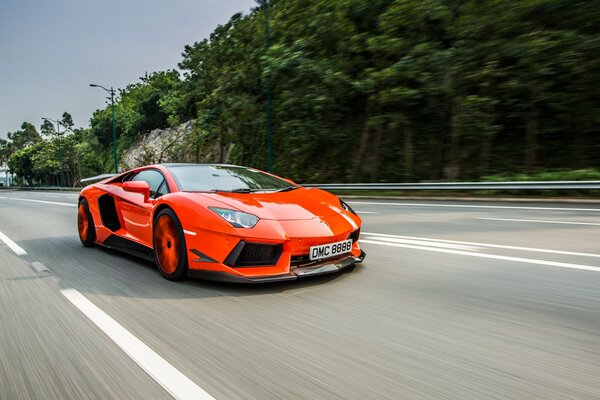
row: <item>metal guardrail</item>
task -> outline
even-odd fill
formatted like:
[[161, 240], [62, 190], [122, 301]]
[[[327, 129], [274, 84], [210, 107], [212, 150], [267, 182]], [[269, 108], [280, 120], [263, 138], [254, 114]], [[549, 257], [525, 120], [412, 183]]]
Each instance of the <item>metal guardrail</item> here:
[[328, 184], [303, 184], [303, 186], [310, 187], [315, 187], [327, 190], [572, 190], [576, 189], [581, 190], [589, 190], [600, 189], [600, 181], [518, 181], [514, 182], [450, 182], [428, 183], [354, 183], [346, 184], [342, 183]]
[[109, 174], [103, 174], [91, 177], [80, 179], [80, 181], [78, 182], [84, 183], [86, 182], [97, 181], [112, 177], [117, 175], [118, 174], [111, 173]]
[[69, 187], [63, 186], [64, 187], [54, 186], [0, 186], [0, 190], [29, 190], [34, 191], [38, 190], [43, 191], [79, 191], [85, 186], [93, 181], [97, 181], [116, 176], [116, 174], [104, 174], [96, 176], [82, 179], [79, 182], [83, 184], [82, 186]]
[[[600, 181], [518, 181], [514, 182], [449, 182], [427, 183], [344, 183], [322, 184], [301, 184], [301, 186], [308, 187], [314, 187], [327, 190], [600, 190]], [[0, 187], [0, 189], [17, 190], [59, 190], [74, 191], [81, 190], [81, 187], [77, 188], [57, 187], [26, 187], [12, 186], [10, 187]], [[106, 174], [99, 176], [83, 179], [79, 182], [89, 182], [98, 180], [113, 176], [115, 174]]]
[[3, 187], [0, 187], [0, 192], [3, 191], [57, 191], [76, 192], [80, 191], [83, 187], [70, 187], [48, 186], [7, 186]]

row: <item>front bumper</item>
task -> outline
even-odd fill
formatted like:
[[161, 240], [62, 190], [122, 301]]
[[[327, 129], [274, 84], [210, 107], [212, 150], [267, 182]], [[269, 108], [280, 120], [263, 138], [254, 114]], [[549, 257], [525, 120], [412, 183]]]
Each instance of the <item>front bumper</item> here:
[[240, 283], [247, 283], [254, 284], [297, 280], [299, 278], [335, 273], [339, 272], [363, 261], [366, 254], [362, 249], [360, 255], [357, 257], [351, 254], [347, 254], [341, 257], [322, 261], [318, 263], [307, 266], [292, 267], [289, 273], [284, 274], [254, 277], [245, 277], [217, 271], [205, 270], [195, 270], [189, 269], [188, 276], [195, 278], [218, 281]]

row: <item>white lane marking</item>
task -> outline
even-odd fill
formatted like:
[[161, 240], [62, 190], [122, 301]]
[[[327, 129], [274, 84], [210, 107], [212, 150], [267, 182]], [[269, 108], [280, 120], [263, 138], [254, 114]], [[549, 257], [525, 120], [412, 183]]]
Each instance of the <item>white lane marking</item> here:
[[366, 240], [360, 240], [360, 242], [387, 246], [400, 247], [421, 250], [454, 254], [467, 256], [500, 260], [516, 262], [556, 267], [585, 270], [596, 272], [600, 272], [600, 267], [551, 261], [518, 257], [504, 256], [481, 253], [477, 253], [458, 250], [427, 247], [404, 244], [397, 243], [383, 242], [368, 239]]
[[355, 210], [357, 213], [362, 214], [381, 214], [377, 212], [365, 211], [359, 210]]
[[50, 201], [38, 200], [22, 198], [12, 197], [0, 197], [0, 198], [4, 199], [15, 200], [32, 202], [48, 204], [66, 206], [73, 207], [77, 207], [77, 204], [69, 203], [58, 202]]
[[7, 236], [4, 233], [0, 232], [0, 240], [6, 244], [15, 254], [20, 256], [29, 254], [23, 249], [23, 248], [18, 245], [12, 240]]
[[526, 219], [514, 219], [506, 218], [476, 217], [476, 219], [487, 220], [501, 221], [518, 222], [529, 222], [538, 223], [557, 224], [580, 225], [585, 225], [600, 226], [600, 223], [575, 222], [567, 221], [546, 220]]
[[40, 262], [36, 261], [35, 261], [31, 263], [33, 269], [37, 272], [50, 272], [45, 265]]
[[576, 211], [583, 211], [600, 212], [600, 208], [591, 209], [587, 208], [572, 208], [550, 207], [513, 206], [499, 206], [477, 205], [468, 205], [446, 204], [437, 204], [415, 203], [406, 203], [374, 202], [364, 202], [348, 201], [349, 204], [381, 205], [405, 206], [426, 207], [441, 207], [464, 208], [473, 208], [496, 209], [510, 209], [533, 210], [553, 210]]
[[94, 304], [78, 291], [74, 289], [65, 289], [60, 292], [92, 322], [99, 328], [135, 362], [170, 394], [176, 399], [195, 400], [213, 400], [215, 399], [183, 374], [131, 333]]
[[196, 232], [191, 231], [187, 230], [184, 230], [184, 233], [192, 236], [196, 236]]
[[366, 232], [361, 232], [361, 235], [373, 236], [373, 239], [379, 239], [383, 237], [395, 238], [410, 239], [421, 240], [433, 242], [453, 243], [460, 244], [494, 248], [499, 248], [526, 251], [548, 253], [566, 255], [570, 255], [588, 257], [595, 257], [600, 258], [600, 254], [589, 253], [585, 253], [566, 251], [547, 249], [524, 247], [505, 245], [492, 244], [484, 243], [438, 239], [395, 235]]
[[371, 239], [376, 240], [390, 242], [424, 246], [431, 247], [447, 248], [460, 250], [477, 251], [481, 249], [470, 245], [457, 244], [442, 242], [425, 240], [407, 239], [396, 238], [388, 237], [374, 237]]
[[40, 195], [48, 197], [53, 197], [57, 198], [64, 197], [72, 197], [79, 196], [79, 193], [75, 192], [71, 193], [67, 193], [53, 194], [48, 194], [36, 193], [36, 195]]

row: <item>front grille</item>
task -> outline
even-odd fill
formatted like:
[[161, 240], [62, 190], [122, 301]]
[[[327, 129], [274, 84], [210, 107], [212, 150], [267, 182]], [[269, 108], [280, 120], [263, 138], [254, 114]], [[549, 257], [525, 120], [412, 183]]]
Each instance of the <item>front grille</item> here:
[[306, 255], [302, 255], [294, 256], [291, 257], [291, 268], [304, 267], [317, 264], [318, 260], [311, 261], [309, 256], [307, 253]]
[[304, 254], [306, 255], [291, 256], [291, 265], [294, 266], [302, 265], [308, 263], [312, 262], [311, 261], [308, 254]]
[[283, 245], [279, 244], [274, 244], [248, 243], [240, 241], [225, 260], [225, 264], [230, 266], [237, 267], [267, 266], [276, 264], [283, 250]]
[[329, 263], [334, 263], [352, 256], [350, 253], [346, 253], [334, 257], [318, 260], [310, 260], [309, 255], [295, 256], [291, 256], [291, 268], [293, 269], [301, 267], [309, 267], [314, 266], [318, 264]]

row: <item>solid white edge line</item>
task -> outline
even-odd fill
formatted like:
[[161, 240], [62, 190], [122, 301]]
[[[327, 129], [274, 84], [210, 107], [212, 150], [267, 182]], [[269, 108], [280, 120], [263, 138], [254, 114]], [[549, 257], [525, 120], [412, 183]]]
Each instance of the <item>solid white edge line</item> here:
[[385, 237], [381, 236], [376, 238], [371, 238], [371, 240], [376, 240], [388, 242], [430, 247], [446, 248], [458, 250], [475, 251], [481, 250], [480, 248], [470, 245], [457, 244], [434, 241], [407, 239]]
[[77, 204], [49, 201], [30, 199], [11, 197], [0, 197], [0, 198], [5, 199], [12, 200], [25, 201], [39, 203], [49, 204], [56, 205], [73, 207], [77, 207]]
[[595, 209], [583, 208], [571, 208], [549, 207], [516, 206], [500, 206], [478, 205], [441, 204], [413, 203], [402, 203], [380, 202], [372, 202], [348, 201], [349, 204], [381, 205], [405, 206], [428, 207], [441, 207], [464, 208], [474, 208], [497, 209], [511, 209], [534, 210], [555, 210], [578, 211], [583, 211], [600, 212], [600, 208]]
[[585, 265], [567, 263], [533, 259], [517, 257], [495, 255], [482, 253], [475, 253], [466, 251], [427, 247], [395, 243], [361, 239], [360, 242], [365, 243], [396, 247], [400, 247], [421, 250], [454, 254], [467, 256], [500, 260], [524, 263], [557, 267], [584, 270], [596, 272], [600, 272], [600, 267], [589, 266]]
[[568, 255], [600, 258], [600, 254], [589, 253], [585, 253], [566, 251], [547, 249], [524, 247], [505, 245], [489, 244], [485, 243], [449, 240], [438, 239], [418, 237], [383, 234], [368, 232], [361, 232], [361, 235], [385, 237], [408, 239], [422, 240], [434, 242], [440, 242], [461, 244], [497, 248], [526, 251]]
[[504, 218], [482, 217], [476, 217], [476, 219], [485, 220], [501, 221], [518, 222], [530, 222], [537, 223], [556, 224], [579, 225], [583, 225], [600, 226], [600, 223], [593, 223], [579, 222], [567, 221], [545, 220], [518, 219]]
[[18, 245], [12, 240], [7, 236], [4, 233], [0, 232], [0, 240], [6, 244], [16, 255], [21, 256], [29, 254], [23, 249], [23, 248]]
[[172, 396], [177, 399], [188, 400], [213, 400], [215, 399], [178, 370], [99, 308], [78, 291], [72, 288], [61, 290], [61, 293], [92, 322], [101, 330], [134, 361]]

